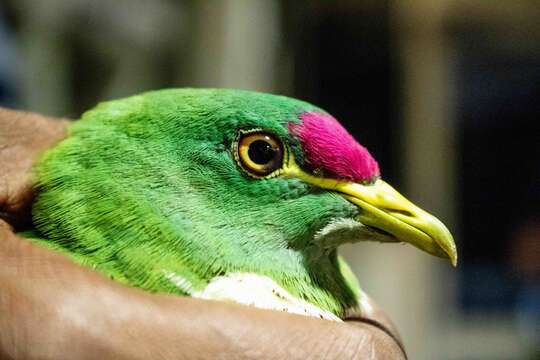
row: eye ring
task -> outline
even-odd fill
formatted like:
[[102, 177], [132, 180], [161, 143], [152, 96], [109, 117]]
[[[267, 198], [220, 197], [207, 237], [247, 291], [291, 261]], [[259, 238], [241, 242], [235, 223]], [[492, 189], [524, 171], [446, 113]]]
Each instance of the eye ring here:
[[240, 131], [233, 147], [234, 156], [237, 162], [246, 173], [251, 176], [257, 178], [261, 178], [268, 177], [278, 170], [282, 168], [285, 155], [285, 148], [279, 138], [273, 134], [260, 129], [255, 129], [248, 131]]

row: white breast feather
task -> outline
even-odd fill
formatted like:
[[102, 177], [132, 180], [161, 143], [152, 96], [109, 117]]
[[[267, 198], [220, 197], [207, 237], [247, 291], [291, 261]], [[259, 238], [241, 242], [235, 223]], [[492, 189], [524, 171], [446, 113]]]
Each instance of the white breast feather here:
[[334, 321], [342, 321], [339, 317], [293, 296], [274, 281], [268, 277], [250, 273], [231, 273], [224, 276], [214, 277], [202, 291], [194, 292], [190, 296], [197, 298], [212, 300], [229, 301], [264, 309], [283, 311], [300, 315], [311, 316]]

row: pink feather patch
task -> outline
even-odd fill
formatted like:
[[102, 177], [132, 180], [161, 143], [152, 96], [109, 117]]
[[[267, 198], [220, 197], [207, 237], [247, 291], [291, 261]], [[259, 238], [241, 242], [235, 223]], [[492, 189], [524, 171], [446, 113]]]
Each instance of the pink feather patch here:
[[335, 118], [327, 114], [312, 112], [305, 112], [300, 115], [301, 124], [289, 123], [289, 132], [300, 140], [304, 154], [306, 165], [313, 170], [322, 170], [324, 175], [356, 182], [368, 181], [380, 175], [378, 164], [365, 147], [359, 144]]

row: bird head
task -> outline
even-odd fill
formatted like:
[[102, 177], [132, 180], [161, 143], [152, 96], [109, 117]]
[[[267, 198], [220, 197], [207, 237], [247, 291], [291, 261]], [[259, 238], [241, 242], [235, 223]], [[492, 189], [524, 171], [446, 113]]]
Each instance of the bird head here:
[[[408, 243], [433, 255], [449, 259], [455, 265], [457, 257], [452, 236], [441, 222], [409, 201], [381, 179], [377, 162], [330, 114], [308, 103], [285, 97], [245, 91], [217, 89], [174, 89], [151, 92], [125, 99], [104, 103], [85, 114], [81, 120], [73, 125], [69, 138], [45, 156], [37, 171], [40, 193], [34, 209], [36, 227], [51, 239], [74, 251], [92, 257], [94, 261], [118, 269], [121, 263], [124, 272], [143, 273], [151, 261], [165, 268], [183, 267], [190, 270], [192, 283], [231, 271], [257, 272], [271, 276], [286, 287], [301, 278], [321, 288], [324, 293], [339, 293], [342, 280], [339, 271], [327, 270], [336, 268], [335, 249], [343, 243], [367, 240]], [[304, 299], [317, 298], [317, 290], [297, 290]], [[151, 277], [141, 274], [138, 284], [144, 287]]]

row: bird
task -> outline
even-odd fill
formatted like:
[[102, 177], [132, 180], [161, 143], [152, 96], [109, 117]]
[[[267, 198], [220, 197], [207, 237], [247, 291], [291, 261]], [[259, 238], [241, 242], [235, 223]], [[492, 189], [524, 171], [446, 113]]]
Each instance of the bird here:
[[26, 236], [30, 240], [60, 252], [77, 262], [122, 283], [149, 291], [231, 302], [262, 308], [339, 321], [358, 308], [364, 296], [357, 279], [337, 250], [341, 244], [368, 241], [408, 243], [432, 255], [448, 259], [456, 266], [457, 252], [452, 235], [441, 221], [413, 204], [382, 179], [377, 161], [334, 117], [324, 110], [307, 102], [283, 96], [243, 90], [182, 88], [151, 91], [122, 99], [100, 103], [72, 124], [65, 139], [44, 154], [34, 168], [35, 200], [32, 211], [34, 230]]

